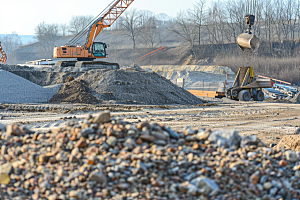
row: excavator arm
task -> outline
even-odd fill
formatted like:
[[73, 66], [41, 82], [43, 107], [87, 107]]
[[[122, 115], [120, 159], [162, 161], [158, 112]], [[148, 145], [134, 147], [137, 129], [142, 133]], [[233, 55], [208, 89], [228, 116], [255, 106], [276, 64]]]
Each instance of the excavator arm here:
[[84, 48], [88, 48], [91, 46], [98, 35], [103, 29], [111, 26], [120, 16], [130, 5], [134, 0], [116, 0], [116, 1], [112, 3], [112, 5], [104, 15], [104, 16], [99, 19], [100, 20], [95, 21], [93, 25], [91, 26], [87, 36], [86, 42], [84, 46], [86, 47]]
[[6, 60], [7, 60], [7, 56], [3, 49], [1, 45], [1, 41], [0, 43], [0, 51], [1, 55], [0, 59], [0, 63], [5, 64]]

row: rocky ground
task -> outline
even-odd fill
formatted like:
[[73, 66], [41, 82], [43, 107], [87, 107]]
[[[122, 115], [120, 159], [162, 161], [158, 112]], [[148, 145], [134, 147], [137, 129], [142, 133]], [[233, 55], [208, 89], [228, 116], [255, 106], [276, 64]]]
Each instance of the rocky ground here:
[[[298, 118], [299, 108], [298, 104], [271, 103], [241, 103], [228, 101], [195, 106], [152, 106], [106, 105], [101, 106], [42, 104], [23, 105], [1, 104], [0, 146], [1, 144], [0, 167], [1, 198], [6, 199], [300, 199], [300, 176], [299, 153], [288, 149], [273, 147], [283, 136], [297, 132], [300, 120]], [[111, 110], [111, 113], [102, 111]]]

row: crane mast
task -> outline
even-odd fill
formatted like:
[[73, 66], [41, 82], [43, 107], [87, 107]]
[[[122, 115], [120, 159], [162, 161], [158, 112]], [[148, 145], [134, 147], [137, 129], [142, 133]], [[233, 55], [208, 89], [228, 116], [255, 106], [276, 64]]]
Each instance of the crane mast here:
[[[99, 42], [95, 42], [95, 40], [99, 34], [103, 29], [111, 26], [121, 15], [133, 2], [135, 0], [114, 0], [93, 20], [80, 32], [65, 44], [65, 46], [59, 47], [55, 47], [53, 51], [53, 58], [75, 58], [79, 61], [92, 61], [97, 58], [106, 58], [106, 49], [107, 47], [105, 43]], [[78, 42], [82, 37], [86, 37], [85, 44], [81, 46]]]

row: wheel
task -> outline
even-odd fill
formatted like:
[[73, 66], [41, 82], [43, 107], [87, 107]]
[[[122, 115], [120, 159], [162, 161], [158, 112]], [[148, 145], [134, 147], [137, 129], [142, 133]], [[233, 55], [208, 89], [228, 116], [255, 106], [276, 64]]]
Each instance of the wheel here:
[[256, 101], [263, 101], [264, 99], [264, 92], [263, 94], [262, 90], [258, 90], [257, 93], [257, 95], [256, 95], [252, 98]]
[[239, 100], [244, 101], [249, 101], [251, 99], [251, 95], [249, 91], [247, 90], [243, 90], [239, 92], [238, 96]]

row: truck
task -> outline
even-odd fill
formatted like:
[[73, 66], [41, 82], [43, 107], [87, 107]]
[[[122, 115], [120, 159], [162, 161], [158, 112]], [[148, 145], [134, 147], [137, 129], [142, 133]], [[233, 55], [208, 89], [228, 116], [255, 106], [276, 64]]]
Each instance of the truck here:
[[255, 76], [254, 71], [252, 66], [248, 66], [244, 67], [240, 67], [232, 87], [226, 90], [225, 94], [227, 98], [229, 98], [233, 100], [248, 101], [249, 101], [252, 97], [254, 101], [263, 101], [264, 99], [264, 94], [262, 90], [262, 88], [272, 88], [272, 83], [270, 79], [260, 78]]

